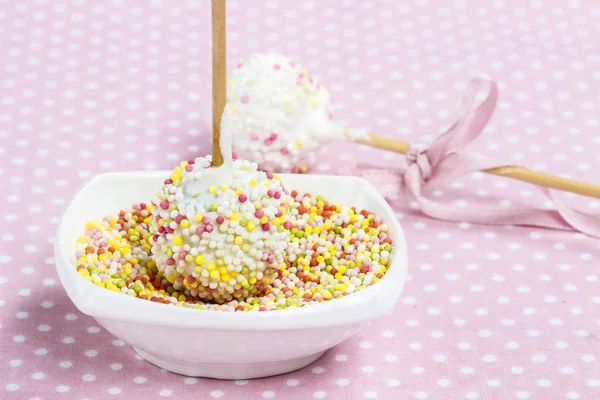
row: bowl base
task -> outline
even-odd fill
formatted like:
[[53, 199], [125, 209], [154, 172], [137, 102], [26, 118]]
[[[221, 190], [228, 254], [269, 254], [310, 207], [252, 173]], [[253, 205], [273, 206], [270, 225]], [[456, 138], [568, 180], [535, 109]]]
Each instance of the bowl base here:
[[283, 374], [297, 370], [307, 366], [319, 359], [326, 352], [322, 352], [301, 358], [270, 363], [246, 364], [203, 364], [171, 360], [158, 357], [148, 353], [143, 350], [134, 347], [134, 350], [144, 359], [154, 365], [171, 372], [186, 376], [229, 380], [242, 379], [251, 379], [268, 377]]

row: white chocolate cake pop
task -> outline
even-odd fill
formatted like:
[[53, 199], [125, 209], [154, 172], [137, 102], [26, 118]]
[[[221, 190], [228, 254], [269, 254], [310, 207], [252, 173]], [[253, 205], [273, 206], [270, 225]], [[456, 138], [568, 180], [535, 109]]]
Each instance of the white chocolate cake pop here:
[[220, 145], [224, 163], [219, 167], [211, 167], [211, 155], [179, 164], [158, 192], [153, 209], [154, 219], [150, 228], [153, 257], [158, 268], [175, 288], [194, 298], [220, 303], [258, 295], [277, 277], [280, 270], [285, 267], [285, 254], [290, 238], [288, 208], [291, 198], [276, 174], [259, 171], [256, 163], [232, 159], [231, 144], [232, 127], [231, 114], [226, 107], [222, 120]]
[[228, 102], [237, 121], [238, 127], [235, 138], [235, 149], [242, 158], [254, 161], [263, 169], [281, 172], [304, 172], [310, 164], [316, 162], [316, 154], [324, 142], [345, 139], [349, 133], [333, 121], [330, 109], [330, 96], [328, 90], [317, 82], [307, 71], [283, 55], [272, 53], [264, 54], [256, 53], [243, 60], [228, 77]]

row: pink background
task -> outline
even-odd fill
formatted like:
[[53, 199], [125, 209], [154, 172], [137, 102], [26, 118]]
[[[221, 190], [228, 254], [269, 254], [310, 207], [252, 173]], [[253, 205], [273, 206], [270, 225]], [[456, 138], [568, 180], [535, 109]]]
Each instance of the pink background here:
[[[0, 0], [0, 208], [0, 399], [149, 399], [165, 397], [180, 399], [413, 399], [600, 399], [599, 241], [576, 234], [524, 228], [503, 228], [439, 222], [423, 217], [407, 199], [394, 204], [409, 241], [410, 278], [394, 314], [366, 326], [361, 332], [306, 369], [280, 377], [251, 381], [225, 382], [182, 377], [154, 368], [76, 309], [60, 287], [52, 259], [54, 235], [61, 211], [77, 188], [97, 172], [171, 168], [180, 160], [208, 153], [208, 118], [210, 111], [210, 30], [208, 1]], [[454, 121], [464, 86], [473, 73], [483, 70], [500, 83], [499, 107], [484, 136], [471, 147], [488, 156], [599, 184], [600, 163], [600, 7], [597, 1], [485, 1], [479, 8], [471, 1], [237, 1], [229, 0], [229, 65], [250, 52], [274, 50], [292, 57], [332, 90], [335, 117], [345, 124], [412, 141], [430, 141]], [[476, 196], [501, 206], [544, 201], [534, 187], [476, 173], [435, 189], [435, 196], [453, 196], [461, 207]], [[338, 167], [368, 160], [393, 167], [405, 165], [400, 156], [350, 144], [326, 146], [314, 173], [334, 173]], [[581, 205], [591, 211], [600, 209], [600, 200], [581, 199]]]

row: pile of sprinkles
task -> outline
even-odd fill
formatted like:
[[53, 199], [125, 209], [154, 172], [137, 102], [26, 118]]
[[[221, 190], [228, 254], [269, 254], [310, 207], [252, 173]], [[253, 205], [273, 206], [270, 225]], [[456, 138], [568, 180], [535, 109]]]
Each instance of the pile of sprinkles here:
[[[257, 216], [256, 211], [271, 207], [261, 202], [264, 208], [241, 207], [257, 202], [252, 200], [253, 193], [246, 193], [247, 200], [233, 188], [217, 189], [212, 198], [217, 203], [217, 210], [210, 203], [209, 210], [228, 216], [228, 220], [206, 220], [196, 209], [179, 213], [189, 221], [175, 217], [171, 220], [165, 214], [172, 211], [173, 201], [165, 209], [162, 204], [140, 203], [100, 220], [87, 222], [85, 232], [77, 241], [73, 260], [78, 272], [87, 280], [103, 288], [141, 299], [181, 307], [220, 311], [267, 311], [306, 306], [346, 296], [372, 285], [382, 278], [391, 262], [393, 243], [388, 234], [388, 226], [377, 216], [366, 210], [330, 203], [323, 197], [294, 191], [287, 193], [283, 187], [275, 185], [285, 198], [275, 208], [282, 207], [285, 211]], [[173, 251], [172, 255], [156, 241], [152, 229], [168, 228], [191, 241], [190, 232], [201, 232], [198, 244], [214, 231], [233, 236], [233, 241], [226, 242], [241, 249], [240, 257], [249, 256], [244, 245], [254, 232], [265, 232], [267, 222], [270, 230], [285, 235], [285, 244], [281, 253], [282, 259], [272, 263], [261, 254], [253, 259], [274, 266], [261, 276], [263, 283], [258, 285], [252, 279], [260, 280], [257, 273], [253, 276], [230, 259], [211, 249], [210, 240], [203, 242], [211, 256], [202, 253], [194, 254], [183, 245]], [[222, 297], [209, 296], [212, 281], [206, 281], [205, 271], [218, 282], [217, 287], [226, 288], [243, 287], [244, 278], [256, 291], [221, 291]], [[224, 202], [237, 205], [239, 211], [225, 210]], [[269, 186], [279, 181], [274, 174], [260, 183], [271, 182]], [[247, 163], [239, 162], [235, 170], [244, 171], [241, 167], [255, 168]], [[189, 161], [179, 166], [179, 173], [190, 165]], [[176, 175], [165, 187], [175, 187]], [[234, 192], [239, 201], [230, 203]], [[214, 256], [216, 261], [208, 263], [207, 259]], [[161, 251], [159, 258], [152, 252]], [[230, 218], [237, 212], [239, 217]], [[164, 260], [161, 265], [155, 260]], [[251, 222], [254, 229], [248, 229]], [[238, 236], [243, 242], [240, 246]]]

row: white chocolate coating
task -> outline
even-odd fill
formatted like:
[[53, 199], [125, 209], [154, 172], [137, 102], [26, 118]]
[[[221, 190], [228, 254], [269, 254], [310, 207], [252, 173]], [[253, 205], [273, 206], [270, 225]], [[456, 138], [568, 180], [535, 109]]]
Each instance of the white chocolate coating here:
[[228, 102], [232, 112], [236, 117], [237, 128], [234, 137], [234, 147], [241, 157], [257, 163], [262, 169], [280, 172], [297, 172], [316, 161], [316, 153], [324, 142], [345, 139], [345, 131], [332, 120], [330, 109], [330, 96], [327, 89], [314, 80], [307, 71], [284, 56], [276, 53], [263, 54], [258, 53], [250, 56], [241, 62], [237, 68], [230, 73], [228, 80]]
[[222, 119], [220, 147], [225, 164], [217, 168], [211, 166], [211, 156], [197, 158], [180, 164], [158, 192], [153, 207], [155, 217], [150, 225], [153, 259], [162, 275], [173, 284], [174, 289], [189, 296], [219, 303], [258, 295], [277, 277], [280, 270], [285, 267], [285, 254], [290, 238], [288, 208], [291, 198], [276, 175], [259, 171], [257, 164], [249, 161], [232, 160], [231, 138], [232, 132], [231, 115], [226, 108]]

